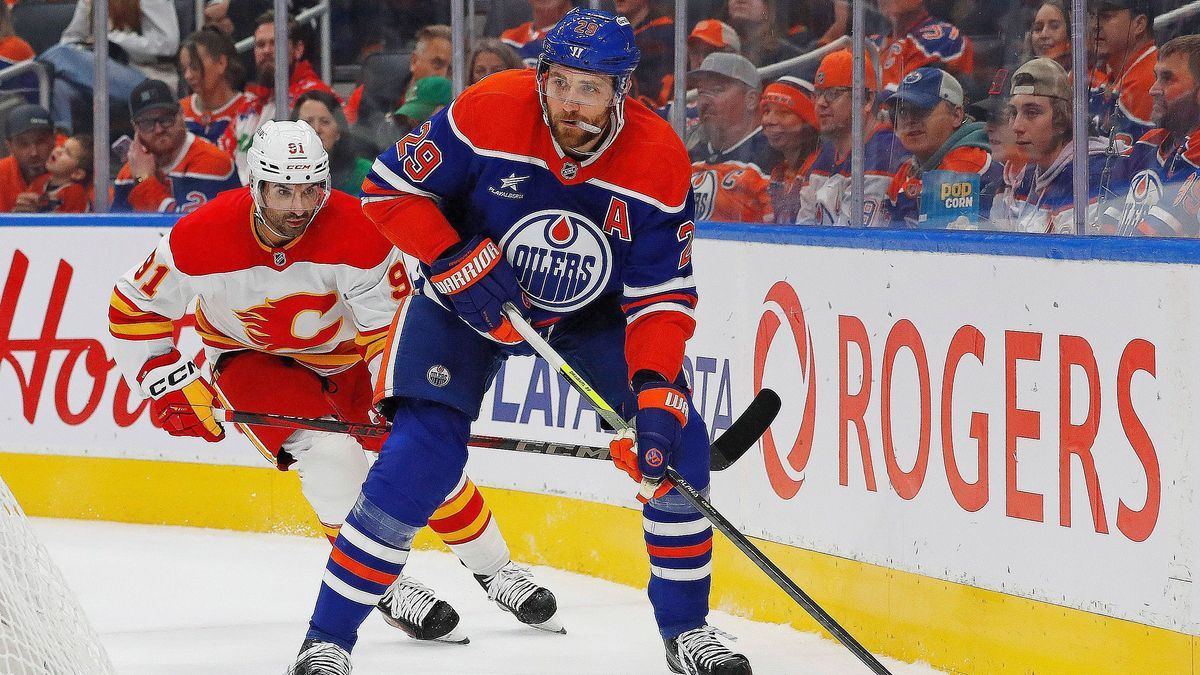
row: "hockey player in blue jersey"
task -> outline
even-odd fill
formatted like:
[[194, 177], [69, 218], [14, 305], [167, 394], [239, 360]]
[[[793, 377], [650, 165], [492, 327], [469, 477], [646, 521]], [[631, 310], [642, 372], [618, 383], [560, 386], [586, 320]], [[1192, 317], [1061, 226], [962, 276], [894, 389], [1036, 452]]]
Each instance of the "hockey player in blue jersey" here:
[[[395, 425], [336, 541], [293, 674], [348, 673], [356, 632], [390, 579], [401, 572], [415, 534], [432, 514], [466, 463], [468, 433], [493, 374], [507, 355], [531, 352], [500, 309], [507, 301], [526, 310], [530, 321], [624, 416], [636, 418], [637, 436], [613, 442], [613, 459], [639, 483], [644, 476], [662, 481], [643, 508], [644, 535], [650, 560], [649, 595], [671, 670], [678, 673], [751, 674], [749, 660], [724, 646], [706, 620], [711, 579], [712, 531], [707, 521], [661, 479], [668, 463], [704, 493], [709, 487], [708, 436], [681, 371], [685, 346], [694, 330], [697, 295], [690, 267], [694, 204], [687, 151], [666, 122], [626, 95], [639, 54], [628, 21], [604, 12], [575, 9], [547, 33], [537, 70], [501, 72], [485, 79], [378, 158], [364, 184], [363, 208], [392, 242], [422, 263], [423, 289], [404, 302], [397, 314], [375, 396]], [[498, 595], [534, 592], [513, 579], [480, 580]]]

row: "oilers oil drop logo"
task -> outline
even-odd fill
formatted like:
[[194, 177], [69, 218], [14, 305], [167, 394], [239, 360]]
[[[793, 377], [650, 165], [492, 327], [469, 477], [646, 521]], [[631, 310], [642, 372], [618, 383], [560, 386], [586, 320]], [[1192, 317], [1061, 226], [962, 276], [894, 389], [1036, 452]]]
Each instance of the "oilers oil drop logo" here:
[[607, 284], [612, 273], [613, 255], [609, 244], [599, 227], [586, 217], [570, 211], [551, 209], [530, 214], [514, 225], [501, 241], [501, 246], [516, 273], [518, 281], [534, 305], [554, 312], [567, 312], [579, 309], [598, 297]]

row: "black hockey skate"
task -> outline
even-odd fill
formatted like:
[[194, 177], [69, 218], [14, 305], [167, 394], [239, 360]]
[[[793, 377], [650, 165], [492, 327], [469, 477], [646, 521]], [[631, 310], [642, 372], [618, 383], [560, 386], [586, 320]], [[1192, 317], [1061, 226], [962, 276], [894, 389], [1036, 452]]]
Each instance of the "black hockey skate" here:
[[410, 577], [400, 575], [377, 603], [377, 607], [387, 622], [414, 639], [468, 644], [469, 640], [458, 628], [460, 616], [452, 606], [435, 596], [431, 589]]
[[285, 675], [350, 675], [351, 671], [350, 655], [347, 651], [335, 644], [307, 638], [303, 643], [299, 654], [295, 663], [287, 670]]
[[533, 580], [531, 571], [510, 561], [495, 574], [489, 577], [475, 575], [476, 579], [487, 592], [489, 599], [493, 600], [503, 609], [513, 614], [518, 620], [535, 628], [565, 635], [565, 629], [556, 616], [557, 606], [555, 597], [550, 590], [540, 586]]
[[744, 655], [733, 652], [716, 638], [718, 634], [729, 639], [733, 637], [710, 626], [707, 625], [685, 632], [675, 638], [664, 640], [667, 662], [672, 672], [690, 675], [753, 675], [749, 661]]

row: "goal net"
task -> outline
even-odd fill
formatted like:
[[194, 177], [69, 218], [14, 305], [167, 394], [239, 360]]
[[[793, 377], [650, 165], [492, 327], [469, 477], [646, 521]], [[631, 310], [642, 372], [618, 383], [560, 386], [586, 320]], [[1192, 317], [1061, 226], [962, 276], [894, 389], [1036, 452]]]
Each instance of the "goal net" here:
[[0, 672], [9, 675], [103, 675], [114, 672], [99, 639], [45, 547], [36, 539], [29, 521], [4, 481], [0, 478]]

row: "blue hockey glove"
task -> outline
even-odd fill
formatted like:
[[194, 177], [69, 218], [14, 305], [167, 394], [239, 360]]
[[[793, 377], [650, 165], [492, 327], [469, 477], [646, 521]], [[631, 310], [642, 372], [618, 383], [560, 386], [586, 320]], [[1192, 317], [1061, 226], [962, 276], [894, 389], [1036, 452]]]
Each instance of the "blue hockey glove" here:
[[520, 343], [522, 339], [502, 310], [503, 303], [510, 302], [521, 311], [529, 305], [516, 279], [514, 271], [497, 245], [490, 238], [478, 235], [452, 253], [436, 260], [430, 266], [430, 281], [434, 288], [452, 302], [457, 313], [477, 331], [502, 344], [513, 345]]
[[[610, 453], [614, 463], [638, 483], [648, 480], [658, 484], [651, 498], [657, 498], [666, 494], [673, 486], [670, 481], [664, 479], [666, 469], [681, 441], [683, 429], [687, 423], [689, 409], [685, 393], [675, 386], [664, 381], [658, 381], [645, 384], [638, 392], [638, 410], [635, 417], [636, 433], [622, 432], [610, 443]], [[639, 500], [645, 502], [647, 497], [639, 494]]]

